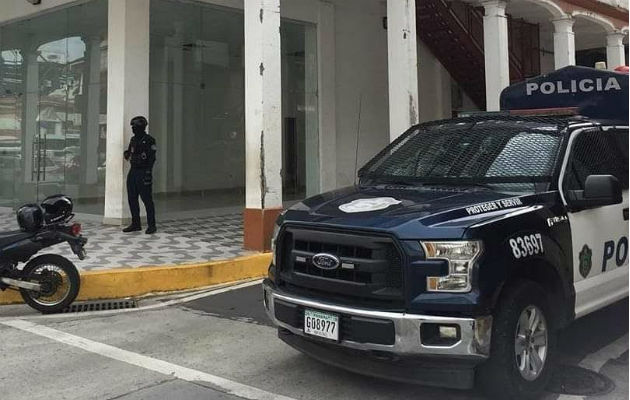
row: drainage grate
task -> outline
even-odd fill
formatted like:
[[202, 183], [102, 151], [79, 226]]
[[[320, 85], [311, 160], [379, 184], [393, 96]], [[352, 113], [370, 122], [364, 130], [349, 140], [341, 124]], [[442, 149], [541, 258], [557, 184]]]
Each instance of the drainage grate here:
[[549, 391], [554, 393], [581, 396], [599, 396], [609, 393], [615, 388], [615, 384], [606, 376], [590, 370], [575, 366], [557, 365], [547, 389]]
[[66, 313], [86, 312], [95, 311], [103, 311], [124, 309], [137, 308], [137, 302], [134, 300], [113, 300], [109, 301], [87, 302], [81, 302], [72, 304], [61, 312]]

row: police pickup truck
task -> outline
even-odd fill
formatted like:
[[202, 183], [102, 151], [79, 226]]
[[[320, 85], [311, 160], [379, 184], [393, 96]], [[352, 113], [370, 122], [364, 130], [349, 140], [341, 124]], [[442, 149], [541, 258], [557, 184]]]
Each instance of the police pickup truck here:
[[556, 352], [556, 333], [574, 320], [628, 296], [628, 75], [573, 66], [509, 87], [502, 94], [502, 110], [517, 110], [430, 122], [412, 127], [360, 169], [359, 184], [309, 198], [288, 209], [277, 221], [273, 239], [274, 255], [268, 278], [263, 282], [265, 308], [284, 342], [320, 361], [363, 374], [401, 381], [468, 389], [478, 382], [490, 395], [501, 398], [536, 398], [547, 384]]

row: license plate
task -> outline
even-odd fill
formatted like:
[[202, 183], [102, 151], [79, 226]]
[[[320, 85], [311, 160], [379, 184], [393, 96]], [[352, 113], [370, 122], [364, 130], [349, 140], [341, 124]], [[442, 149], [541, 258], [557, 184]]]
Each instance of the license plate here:
[[338, 315], [314, 310], [305, 309], [304, 314], [304, 332], [307, 334], [324, 338], [337, 341], [339, 340], [339, 319]]

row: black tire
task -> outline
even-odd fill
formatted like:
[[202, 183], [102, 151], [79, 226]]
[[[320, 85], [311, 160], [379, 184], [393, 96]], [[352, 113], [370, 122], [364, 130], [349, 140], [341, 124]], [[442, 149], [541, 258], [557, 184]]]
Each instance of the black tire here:
[[28, 280], [34, 279], [34, 273], [38, 267], [49, 265], [60, 268], [67, 276], [69, 289], [65, 295], [57, 301], [46, 304], [40, 300], [41, 293], [21, 288], [20, 291], [22, 297], [27, 304], [33, 308], [45, 314], [60, 312], [72, 303], [77, 297], [80, 287], [80, 276], [78, 271], [74, 264], [67, 259], [61, 256], [48, 254], [39, 256], [29, 261], [25, 266], [22, 272], [23, 279]]
[[[477, 381], [481, 388], [490, 398], [503, 399], [535, 399], [541, 396], [551, 377], [552, 368], [556, 351], [556, 330], [553, 324], [551, 309], [546, 293], [539, 285], [531, 281], [520, 281], [505, 288], [504, 293], [498, 301], [496, 310], [493, 316], [493, 322], [490, 357], [485, 363], [480, 365], [476, 372]], [[532, 380], [525, 379], [519, 369], [515, 352], [516, 335], [519, 318], [526, 309], [531, 310], [531, 306], [535, 307], [543, 314], [547, 329], [547, 350], [542, 369]]]

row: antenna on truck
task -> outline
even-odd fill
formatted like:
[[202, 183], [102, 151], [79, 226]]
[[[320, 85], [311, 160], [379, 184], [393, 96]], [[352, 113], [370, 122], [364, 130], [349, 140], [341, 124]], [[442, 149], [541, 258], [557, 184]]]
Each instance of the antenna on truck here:
[[362, 110], [362, 93], [360, 93], [359, 98], [358, 111], [357, 132], [356, 137], [355, 156], [354, 179], [354, 183], [356, 186], [357, 182], [358, 176], [357, 176], [358, 160], [358, 153], [360, 133], [361, 114]]

